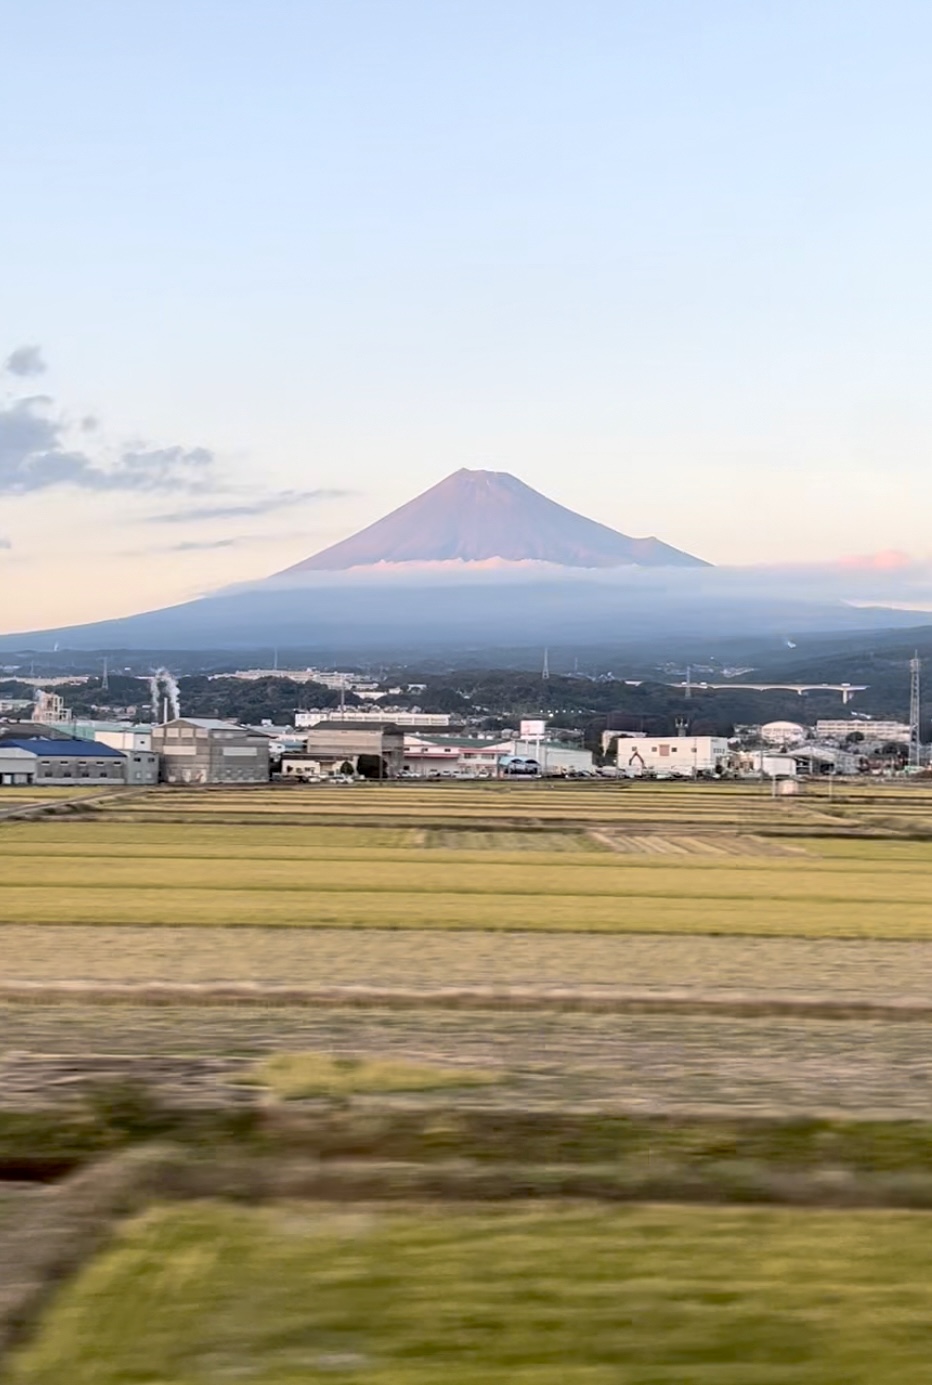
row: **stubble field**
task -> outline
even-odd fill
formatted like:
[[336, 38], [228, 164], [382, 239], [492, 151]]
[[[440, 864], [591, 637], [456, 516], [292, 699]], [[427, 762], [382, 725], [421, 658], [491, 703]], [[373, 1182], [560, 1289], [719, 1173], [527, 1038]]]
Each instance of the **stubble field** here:
[[[437, 786], [432, 810], [442, 817], [482, 818], [482, 825], [410, 826], [406, 819], [429, 813], [432, 793], [422, 788], [297, 789], [135, 794], [66, 820], [6, 823], [0, 836], [0, 917], [6, 925], [230, 926], [713, 935], [743, 935], [907, 940], [932, 939], [932, 842], [863, 836], [875, 811], [872, 801], [829, 804], [820, 797], [784, 804], [738, 786], [620, 788], [610, 784], [591, 789], [541, 786]], [[893, 790], [890, 811], [908, 815], [914, 834], [932, 823], [932, 801], [918, 789], [911, 800]], [[501, 826], [524, 809], [519, 826]], [[247, 806], [257, 821], [240, 821]]]
[[[928, 1207], [928, 1124], [932, 1110], [932, 792], [922, 787], [809, 788], [795, 800], [773, 800], [755, 785], [463, 784], [129, 792], [0, 826], [0, 1151], [20, 1168], [32, 1126], [72, 1151], [151, 1137], [162, 1110], [270, 1111], [275, 1140], [221, 1155], [269, 1162], [285, 1137], [318, 1168], [389, 1198], [401, 1188], [481, 1186], [511, 1206], [447, 1204], [343, 1209], [284, 1200], [252, 1210], [219, 1202], [156, 1208], [124, 1226], [39, 1318], [31, 1308], [31, 1343], [2, 1365], [19, 1385], [157, 1380], [176, 1385], [246, 1378], [272, 1385], [339, 1377], [375, 1385], [497, 1382], [674, 1385], [930, 1381], [927, 1214], [617, 1207], [617, 1197], [822, 1199]], [[297, 1073], [364, 1073], [364, 1089], [316, 1098], [252, 1087], [268, 1064]], [[43, 1216], [45, 1193], [2, 1200], [0, 1254], [13, 1268], [32, 1239], [24, 1214]], [[657, 1002], [652, 1012], [588, 1012], [572, 999], [617, 1000], [621, 992]], [[514, 1199], [558, 1186], [603, 1204], [524, 1205]], [[380, 1075], [440, 1069], [444, 1083], [379, 1089]], [[186, 1156], [214, 1194], [201, 1146]], [[330, 1138], [351, 1154], [319, 1159]], [[476, 994], [452, 1007], [457, 987]]]

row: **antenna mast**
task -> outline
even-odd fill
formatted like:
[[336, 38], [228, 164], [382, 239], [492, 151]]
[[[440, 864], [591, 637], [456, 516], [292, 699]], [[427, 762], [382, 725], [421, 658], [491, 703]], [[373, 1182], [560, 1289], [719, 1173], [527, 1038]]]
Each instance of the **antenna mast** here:
[[909, 766], [919, 769], [921, 763], [921, 749], [920, 726], [921, 704], [921, 661], [916, 650], [910, 662], [910, 721]]

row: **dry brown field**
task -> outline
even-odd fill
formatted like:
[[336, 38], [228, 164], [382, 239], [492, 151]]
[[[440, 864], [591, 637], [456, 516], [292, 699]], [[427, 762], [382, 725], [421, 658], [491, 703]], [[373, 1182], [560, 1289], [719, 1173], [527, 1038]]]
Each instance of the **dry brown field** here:
[[677, 1015], [597, 1016], [543, 1012], [415, 1012], [349, 1009], [130, 1006], [0, 1005], [0, 1105], [20, 1105], [24, 1096], [40, 1098], [47, 1075], [54, 1073], [63, 1086], [53, 1097], [68, 1098], [68, 1075], [80, 1073], [84, 1056], [92, 1056], [98, 1081], [112, 1062], [118, 1071], [129, 1058], [142, 1072], [148, 1058], [203, 1062], [209, 1090], [212, 1064], [219, 1063], [219, 1076], [273, 1052], [308, 1052], [487, 1070], [508, 1080], [456, 1098], [482, 1106], [647, 1111], [705, 1109], [760, 1116], [782, 1113], [928, 1120], [932, 1081], [927, 1024], [882, 1025], [875, 1022], [716, 1018]]

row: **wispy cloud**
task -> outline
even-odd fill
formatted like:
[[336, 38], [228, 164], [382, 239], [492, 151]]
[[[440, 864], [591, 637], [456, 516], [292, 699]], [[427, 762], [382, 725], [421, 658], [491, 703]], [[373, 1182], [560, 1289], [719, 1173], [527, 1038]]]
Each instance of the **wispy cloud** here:
[[[67, 487], [95, 492], [203, 492], [220, 489], [213, 452], [204, 447], [162, 446], [134, 443], [108, 449], [100, 444], [87, 451], [87, 436], [97, 428], [97, 420], [87, 415], [73, 428], [49, 395], [34, 393], [0, 399], [0, 495], [20, 496]], [[32, 344], [18, 347], [7, 356], [3, 369], [8, 376], [23, 378], [39, 375], [47, 369], [39, 346]]]
[[[213, 539], [185, 539], [170, 543], [148, 546], [142, 551], [148, 554], [188, 553], [249, 547], [264, 547], [303, 538], [305, 534], [300, 530], [280, 531], [271, 535], [267, 534], [245, 533]], [[126, 550], [125, 556], [139, 556], [140, 549]]]
[[[158, 445], [135, 441], [113, 446], [100, 438], [98, 420], [93, 414], [69, 419], [48, 394], [21, 392], [0, 397], [0, 496], [19, 497], [67, 489], [96, 493], [201, 497], [200, 503], [192, 503], [150, 516], [148, 522], [168, 525], [259, 516], [345, 496], [352, 492], [330, 488], [265, 492], [260, 488], [231, 486], [213, 451], [204, 446]], [[6, 359], [0, 374], [23, 378], [40, 374], [46, 369], [40, 347], [31, 344], [18, 347]], [[218, 547], [222, 544], [197, 543], [197, 547]]]
[[34, 344], [27, 344], [14, 349], [5, 360], [4, 369], [9, 374], [20, 377], [29, 377], [41, 374], [47, 369], [39, 346]]
[[0, 551], [8, 551], [12, 549], [13, 545], [10, 539], [4, 536], [0, 536]]
[[153, 552], [174, 553], [181, 553], [233, 548], [252, 541], [250, 536], [241, 536], [212, 540], [187, 540], [149, 550]]
[[198, 504], [182, 509], [178, 509], [149, 516], [146, 522], [160, 524], [172, 524], [244, 517], [253, 517], [311, 503], [344, 498], [352, 495], [353, 491], [330, 488], [318, 488], [304, 491], [290, 490], [233, 501], [224, 501], [214, 504]]
[[131, 492], [204, 491], [216, 484], [213, 475], [214, 456], [206, 447], [125, 448], [109, 461], [68, 446], [66, 422], [52, 411], [53, 403], [47, 396], [33, 396], [15, 400], [0, 409], [0, 494], [25, 495], [62, 486], [97, 492]]

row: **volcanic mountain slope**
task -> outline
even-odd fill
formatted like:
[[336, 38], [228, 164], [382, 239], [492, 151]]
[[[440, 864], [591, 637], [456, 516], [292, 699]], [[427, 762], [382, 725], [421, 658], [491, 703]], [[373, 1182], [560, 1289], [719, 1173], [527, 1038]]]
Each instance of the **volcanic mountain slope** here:
[[513, 562], [533, 560], [573, 568], [704, 566], [708, 564], [655, 538], [634, 539], [557, 504], [507, 472], [461, 469], [362, 531], [285, 570], [280, 576], [316, 571], [370, 567], [381, 563], [480, 562], [498, 559]]

